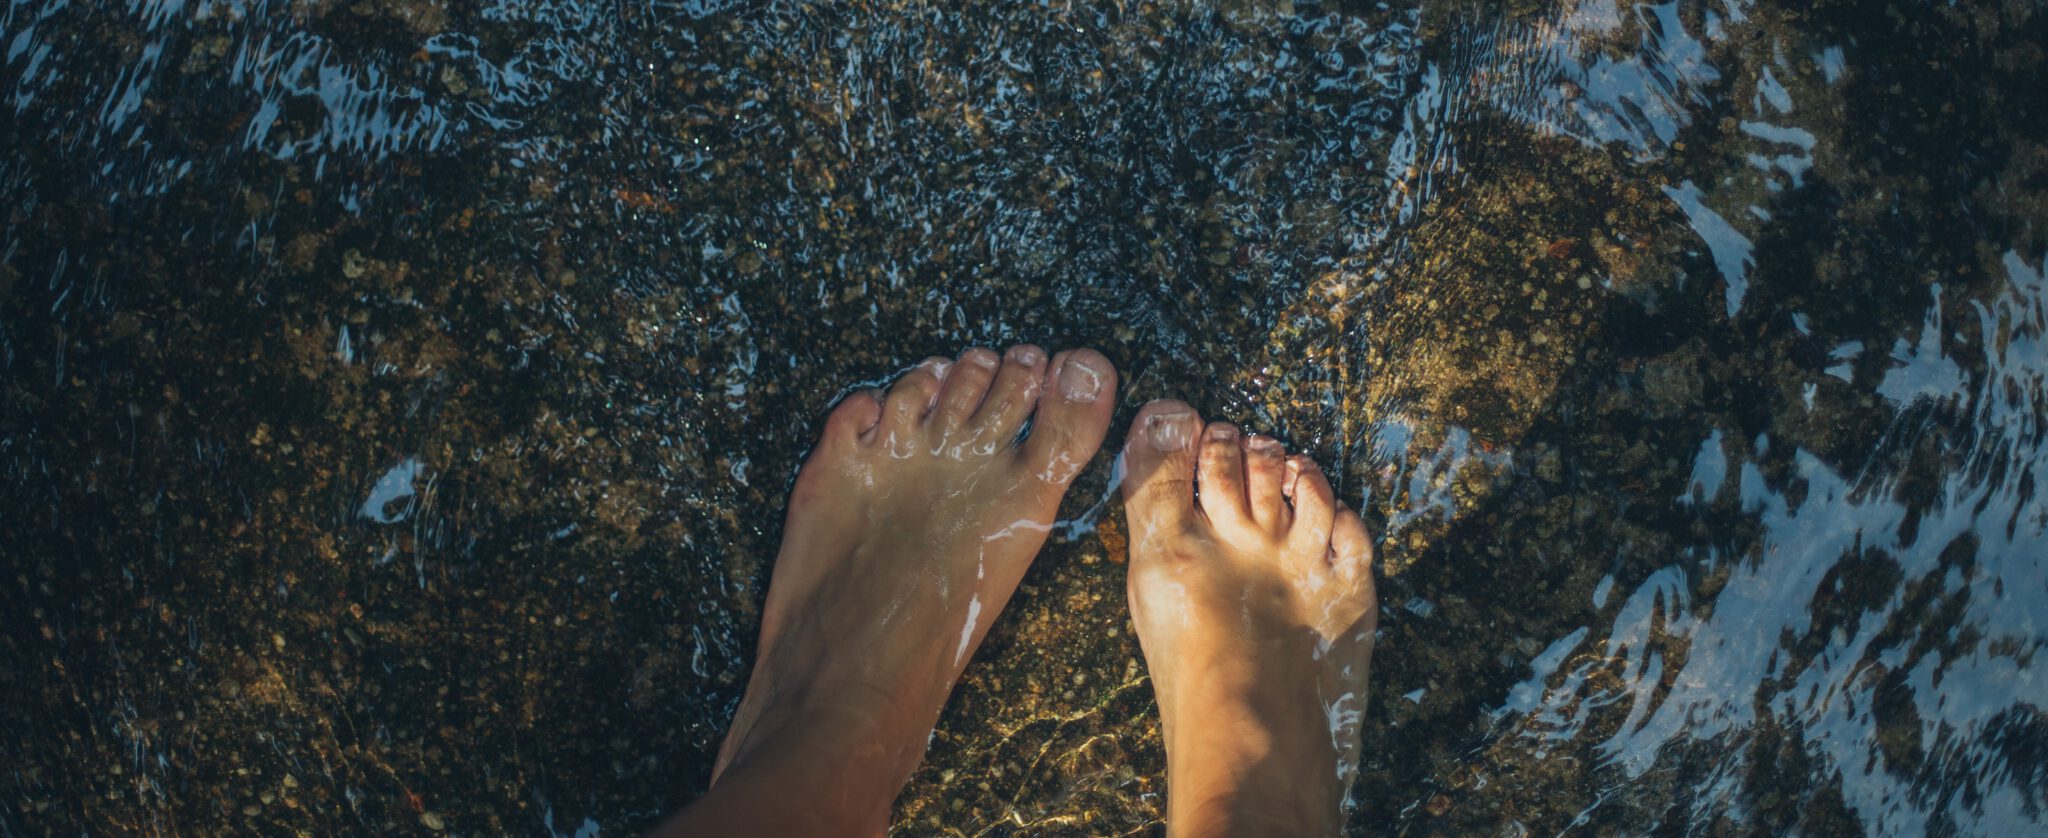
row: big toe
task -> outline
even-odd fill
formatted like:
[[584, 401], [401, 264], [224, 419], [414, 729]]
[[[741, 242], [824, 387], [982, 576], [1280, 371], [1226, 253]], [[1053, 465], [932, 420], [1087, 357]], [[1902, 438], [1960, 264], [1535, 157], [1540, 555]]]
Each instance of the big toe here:
[[1020, 453], [1026, 463], [1045, 483], [1063, 488], [1072, 481], [1099, 448], [1106, 433], [1114, 402], [1118, 374], [1108, 359], [1092, 349], [1079, 349], [1062, 353], [1051, 362], [1032, 420], [1032, 427]]
[[1127, 516], [1133, 529], [1133, 549], [1154, 535], [1177, 532], [1192, 524], [1194, 513], [1194, 482], [1197, 462], [1196, 441], [1205, 424], [1194, 408], [1177, 400], [1158, 400], [1145, 405], [1134, 418], [1123, 454], [1124, 477], [1123, 486]]

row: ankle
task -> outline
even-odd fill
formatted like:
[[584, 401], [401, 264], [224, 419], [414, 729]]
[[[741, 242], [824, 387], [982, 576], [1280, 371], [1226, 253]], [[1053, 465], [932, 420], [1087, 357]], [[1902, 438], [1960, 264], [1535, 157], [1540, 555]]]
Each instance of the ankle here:
[[711, 793], [736, 792], [750, 796], [763, 790], [782, 795], [793, 789], [806, 789], [806, 816], [817, 825], [838, 825], [826, 833], [883, 832], [891, 805], [922, 757], [928, 737], [899, 735], [872, 712], [843, 706], [769, 709], [754, 718], [744, 731], [736, 727], [712, 782]]
[[1213, 836], [1300, 836], [1304, 838], [1340, 835], [1343, 827], [1341, 807], [1324, 807], [1320, 800], [1289, 800], [1253, 791], [1214, 795], [1183, 805], [1170, 805], [1167, 821], [1167, 838], [1209, 838]]
[[889, 763], [904, 760], [903, 773], [906, 777], [921, 756], [932, 726], [928, 723], [921, 725], [897, 697], [863, 684], [813, 684], [794, 689], [781, 689], [756, 680], [730, 729], [719, 759], [720, 770], [715, 778], [767, 755], [797, 751], [825, 761], [866, 763], [867, 770], [891, 767]]
[[1327, 835], [1341, 830], [1345, 789], [1338, 775], [1338, 759], [1327, 714], [1313, 692], [1312, 679], [1252, 679], [1219, 677], [1203, 680], [1203, 688], [1179, 698], [1167, 726], [1169, 828], [1173, 835]]
[[1312, 768], [1290, 755], [1270, 750], [1264, 757], [1235, 762], [1219, 755], [1214, 762], [1175, 761], [1168, 771], [1168, 827], [1171, 838], [1191, 836], [1260, 835], [1327, 836], [1341, 832], [1345, 792], [1334, 779], [1334, 758], [1327, 766], [1316, 760]]

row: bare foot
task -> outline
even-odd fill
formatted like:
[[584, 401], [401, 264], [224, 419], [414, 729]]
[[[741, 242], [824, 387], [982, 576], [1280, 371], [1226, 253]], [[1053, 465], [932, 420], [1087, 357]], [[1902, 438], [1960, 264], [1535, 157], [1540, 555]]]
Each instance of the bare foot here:
[[988, 349], [970, 349], [954, 361], [929, 358], [888, 389], [851, 395], [832, 412], [792, 491], [782, 544], [773, 572], [753, 674], [714, 768], [712, 791], [664, 827], [688, 834], [878, 834], [885, 829], [890, 803], [920, 761], [947, 694], [1049, 534], [1063, 492], [1101, 444], [1114, 402], [1115, 370], [1103, 355], [1083, 348], [1050, 359], [1036, 346], [1016, 346], [1000, 357]]
[[1307, 456], [1291, 456], [1272, 438], [1242, 435], [1232, 424], [1204, 422], [1190, 407], [1175, 400], [1147, 404], [1134, 421], [1125, 450], [1125, 498], [1131, 536], [1129, 595], [1133, 619], [1160, 704], [1168, 762], [1168, 829], [1173, 835], [1333, 835], [1342, 830], [1346, 796], [1356, 772], [1367, 679], [1377, 617], [1371, 542], [1360, 516], [1336, 503], [1330, 484]]

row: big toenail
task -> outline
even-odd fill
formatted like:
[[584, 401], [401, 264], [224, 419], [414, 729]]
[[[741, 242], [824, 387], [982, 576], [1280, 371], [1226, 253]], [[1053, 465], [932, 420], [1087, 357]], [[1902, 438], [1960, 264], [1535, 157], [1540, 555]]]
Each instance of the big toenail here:
[[1098, 397], [1102, 388], [1102, 373], [1077, 359], [1070, 357], [1063, 366], [1059, 376], [1059, 381], [1063, 391], [1068, 399], [1078, 401], [1092, 401]]
[[1037, 347], [1021, 345], [1013, 347], [1009, 350], [1010, 359], [1017, 363], [1028, 366], [1035, 366], [1042, 359], [1042, 352]]
[[1154, 448], [1163, 451], [1176, 451], [1185, 448], [1188, 440], [1186, 430], [1188, 414], [1175, 414], [1154, 416], [1149, 419], [1149, 432]]

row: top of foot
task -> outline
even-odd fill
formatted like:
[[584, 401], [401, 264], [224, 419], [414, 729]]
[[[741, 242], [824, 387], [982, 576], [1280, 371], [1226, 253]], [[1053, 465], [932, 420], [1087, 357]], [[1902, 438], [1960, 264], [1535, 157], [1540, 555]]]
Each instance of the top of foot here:
[[792, 490], [782, 546], [773, 568], [755, 670], [716, 769], [724, 773], [808, 713], [836, 714], [838, 728], [858, 728], [867, 740], [883, 742], [887, 765], [862, 769], [906, 778], [923, 750], [946, 695], [1049, 534], [1061, 497], [1102, 443], [1114, 402], [1116, 371], [1101, 354], [1083, 348], [1050, 357], [1037, 346], [1021, 345], [1002, 353], [972, 348], [955, 359], [931, 358], [908, 370], [886, 390], [854, 393], [833, 409]]
[[1169, 758], [1169, 827], [1179, 833], [1189, 823], [1221, 824], [1298, 834], [1330, 833], [1341, 824], [1342, 804], [1357, 762], [1366, 683], [1377, 617], [1371, 540], [1361, 517], [1339, 504], [1327, 479], [1308, 456], [1288, 456], [1277, 439], [1244, 434], [1230, 423], [1206, 423], [1186, 403], [1165, 401], [1149, 404], [1135, 419], [1124, 451], [1127, 473], [1124, 487], [1131, 548], [1129, 591], [1133, 619], [1160, 702]]

